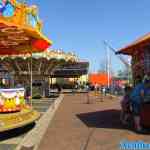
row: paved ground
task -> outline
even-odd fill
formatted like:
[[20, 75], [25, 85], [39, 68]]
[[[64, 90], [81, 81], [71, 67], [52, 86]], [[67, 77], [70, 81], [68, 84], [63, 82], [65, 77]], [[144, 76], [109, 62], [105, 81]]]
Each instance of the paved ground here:
[[[6, 132], [0, 135], [0, 150], [12, 150], [16, 148], [16, 147], [21, 141], [28, 131], [30, 131], [34, 126], [34, 124], [27, 126], [24, 128], [20, 128], [12, 131]], [[38, 100], [40, 99], [34, 99], [33, 102], [33, 108], [42, 113], [43, 114], [49, 107], [56, 98], [46, 98], [48, 99], [44, 99]]]
[[123, 128], [120, 124], [119, 119], [120, 108], [119, 103], [120, 99], [107, 97], [101, 103], [100, 96], [90, 95], [91, 104], [86, 104], [87, 100], [87, 94], [66, 94], [63, 101], [60, 106], [56, 113], [54, 118], [49, 126], [45, 135], [40, 145], [38, 150], [96, 150], [115, 150], [119, 149], [119, 145], [120, 141], [125, 139], [130, 140], [142, 140], [145, 142], [150, 142], [150, 135], [139, 135], [135, 133], [131, 130]]

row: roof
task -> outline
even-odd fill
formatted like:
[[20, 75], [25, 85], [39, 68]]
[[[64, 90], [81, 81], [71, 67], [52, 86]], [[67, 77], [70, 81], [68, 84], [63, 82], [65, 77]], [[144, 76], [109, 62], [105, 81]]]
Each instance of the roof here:
[[[71, 53], [64, 53], [66, 52], [50, 49], [50, 50], [48, 49], [43, 52], [39, 53], [34, 53], [32, 54], [32, 58], [39, 59], [44, 58], [48, 60], [53, 59], [61, 60], [65, 60], [66, 62], [69, 61], [74, 61], [72, 62], [76, 61], [75, 62], [78, 60], [76, 55]], [[10, 55], [12, 56], [8, 55], [0, 55], [0, 60], [2, 60], [6, 58], [13, 59], [15, 59], [20, 58], [25, 60], [26, 59], [31, 58], [31, 54], [27, 53], [28, 54], [24, 54]]]
[[58, 68], [54, 69], [52, 73], [51, 74], [52, 77], [64, 77], [66, 78], [79, 76], [84, 75], [88, 73], [89, 66], [89, 62], [71, 62], [73, 63], [68, 64], [70, 63], [63, 65], [65, 66], [59, 66]]
[[[45, 50], [50, 46], [52, 45], [52, 41], [47, 38], [41, 31], [42, 31], [42, 23], [38, 16], [38, 14], [37, 7], [33, 5], [34, 6], [27, 6], [26, 4], [20, 3], [15, 3], [15, 0], [14, 1], [8, 0], [7, 3], [5, 1], [4, 4], [3, 9], [0, 9], [0, 35], [0, 54], [3, 55], [23, 54], [37, 52], [41, 52]], [[8, 3], [11, 8], [13, 8], [12, 13], [8, 10], [7, 9]], [[10, 14], [9, 18], [5, 13], [2, 12], [6, 9]]]
[[131, 55], [133, 54], [135, 49], [139, 49], [139, 47], [143, 48], [148, 45], [150, 45], [150, 33], [145, 34], [144, 36], [142, 36], [130, 44], [122, 48], [117, 52], [116, 53], [116, 54], [120, 54]]

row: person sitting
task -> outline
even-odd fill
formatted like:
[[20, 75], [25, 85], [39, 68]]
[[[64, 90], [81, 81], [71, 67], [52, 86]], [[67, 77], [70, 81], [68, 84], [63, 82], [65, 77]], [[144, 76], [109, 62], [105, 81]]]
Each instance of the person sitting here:
[[132, 108], [134, 120], [134, 126], [136, 131], [139, 132], [143, 132], [143, 130], [141, 126], [141, 120], [140, 116], [141, 112], [141, 107], [144, 100], [144, 96], [145, 98], [148, 93], [149, 93], [150, 89], [150, 79], [146, 78], [148, 79], [146, 79], [142, 82], [137, 84], [134, 88], [132, 92], [130, 97], [132, 102]]
[[121, 102], [121, 106], [122, 110], [121, 108], [120, 121], [121, 121], [123, 125], [127, 125], [128, 123], [128, 119], [129, 119], [131, 115], [130, 102], [131, 104], [130, 97], [130, 96], [132, 88], [130, 86], [126, 86], [124, 90], [125, 94]]

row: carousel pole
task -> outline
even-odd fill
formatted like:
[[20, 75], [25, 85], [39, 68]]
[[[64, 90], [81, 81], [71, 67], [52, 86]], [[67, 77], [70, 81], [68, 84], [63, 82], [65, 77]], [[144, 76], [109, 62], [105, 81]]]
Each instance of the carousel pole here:
[[30, 76], [30, 91], [31, 89], [30, 93], [31, 99], [31, 104], [30, 102], [32, 108], [32, 84], [33, 80], [33, 76], [32, 72], [33, 74], [32, 69], [32, 52], [31, 54], [31, 58], [30, 63], [31, 63]]

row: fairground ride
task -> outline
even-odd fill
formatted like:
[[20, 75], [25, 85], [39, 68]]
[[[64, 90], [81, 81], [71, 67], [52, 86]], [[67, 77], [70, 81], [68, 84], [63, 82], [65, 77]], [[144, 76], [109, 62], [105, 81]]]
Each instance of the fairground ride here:
[[[30, 74], [31, 80], [30, 84], [32, 90], [32, 54], [36, 52], [42, 52], [46, 50], [52, 43], [52, 42], [45, 37], [41, 32], [42, 28], [42, 24], [38, 16], [38, 11], [37, 6], [34, 5], [30, 7], [25, 3], [19, 2], [15, 0], [1, 0], [0, 3], [0, 55], [6, 57], [4, 56], [8, 56], [10, 57], [13, 55], [27, 54], [31, 56], [30, 62], [31, 62]], [[0, 132], [16, 128], [22, 126], [26, 125], [33, 122], [37, 119], [39, 118], [40, 114], [27, 105], [26, 105], [24, 97], [24, 92], [25, 92], [24, 88], [6, 88], [8, 89], [3, 88], [5, 89], [0, 89]]]

